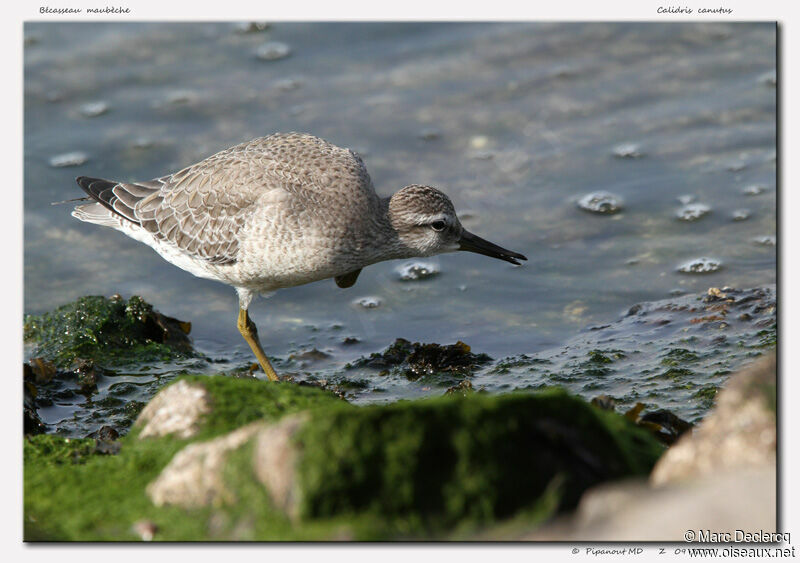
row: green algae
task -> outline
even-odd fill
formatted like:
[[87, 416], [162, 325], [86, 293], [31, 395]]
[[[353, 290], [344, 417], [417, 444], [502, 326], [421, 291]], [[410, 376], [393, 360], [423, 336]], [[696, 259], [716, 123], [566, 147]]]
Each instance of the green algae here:
[[355, 411], [332, 409], [315, 412], [297, 439], [304, 453], [300, 467], [303, 496], [300, 513], [311, 518], [366, 512], [398, 518], [418, 517], [426, 529], [443, 529], [464, 521], [487, 522], [510, 516], [538, 500], [556, 475], [563, 475], [564, 486], [558, 507], [573, 507], [585, 488], [605, 480], [647, 473], [664, 449], [651, 437], [618, 415], [602, 411], [557, 389], [535, 394], [519, 393], [490, 396], [477, 393], [465, 399], [454, 396], [363, 407]]
[[683, 348], [674, 348], [668, 350], [662, 357], [660, 364], [667, 367], [676, 367], [684, 365], [688, 363], [693, 363], [699, 360], [700, 356], [696, 353]]
[[703, 408], [710, 410], [714, 405], [717, 393], [719, 389], [716, 385], [705, 385], [693, 394], [693, 398], [699, 401]]
[[[586, 486], [608, 479], [647, 473], [663, 449], [652, 438], [616, 414], [603, 412], [561, 391], [490, 396], [482, 394], [401, 402], [383, 406], [355, 407], [318, 388], [220, 376], [188, 376], [180, 378], [205, 387], [211, 396], [212, 411], [201, 421], [198, 434], [189, 441], [167, 437], [138, 440], [138, 427], [117, 441], [120, 446], [117, 455], [103, 455], [93, 439], [70, 440], [50, 435], [27, 437], [24, 444], [24, 527], [26, 540], [136, 540], [135, 522], [146, 521], [156, 528], [155, 540], [282, 540], [381, 539], [454, 537], [495, 521], [540, 523], [564, 507], [573, 506]], [[254, 420], [271, 420], [300, 411], [310, 411], [311, 419], [297, 438], [303, 449], [300, 476], [304, 491], [303, 518], [294, 523], [276, 508], [253, 473], [251, 444], [230, 453], [223, 476], [236, 502], [189, 510], [151, 504], [144, 490], [180, 449], [190, 442], [210, 439]]]
[[29, 315], [25, 317], [23, 334], [25, 341], [37, 344], [31, 356], [43, 357], [61, 368], [68, 368], [79, 359], [107, 366], [145, 362], [166, 361], [193, 355], [192, 347], [187, 336], [189, 325], [163, 315], [153, 310], [152, 306], [136, 295], [127, 300], [117, 297], [87, 296], [41, 315]]
[[176, 381], [182, 380], [190, 383], [202, 385], [210, 394], [211, 412], [200, 422], [198, 438], [211, 438], [240, 427], [255, 420], [273, 420], [285, 415], [326, 406], [340, 406], [344, 408], [354, 408], [333, 393], [311, 386], [298, 385], [287, 382], [271, 382], [257, 379], [216, 376], [191, 375], [179, 377]]
[[[189, 511], [173, 507], [156, 507], [148, 499], [144, 490], [181, 448], [192, 441], [209, 439], [256, 420], [275, 420], [284, 415], [342, 401], [331, 394], [318, 389], [256, 380], [245, 380], [223, 377], [187, 376], [181, 378], [204, 386], [210, 392], [213, 411], [201, 421], [197, 435], [191, 440], [168, 438], [137, 439], [139, 429], [135, 427], [128, 435], [119, 439], [120, 450], [117, 455], [101, 455], [93, 439], [67, 439], [51, 435], [39, 435], [26, 438], [24, 442], [24, 536], [27, 541], [47, 540], [52, 541], [129, 541], [139, 539], [131, 527], [137, 521], [148, 520], [156, 526], [158, 540], [195, 540], [212, 539], [209, 534], [210, 523], [220, 519], [220, 509], [204, 509]], [[287, 521], [279, 529], [283, 539], [296, 539]], [[269, 508], [273, 521], [286, 521], [278, 511]], [[236, 515], [236, 506], [225, 511], [226, 515]], [[269, 535], [260, 539], [281, 539], [280, 535]], [[319, 538], [328, 537], [320, 530]]]

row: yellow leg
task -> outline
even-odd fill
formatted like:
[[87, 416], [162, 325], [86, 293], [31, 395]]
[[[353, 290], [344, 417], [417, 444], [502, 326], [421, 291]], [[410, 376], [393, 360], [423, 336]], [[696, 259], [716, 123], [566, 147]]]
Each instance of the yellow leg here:
[[240, 309], [237, 322], [237, 327], [256, 357], [263, 370], [271, 381], [278, 381], [278, 377], [262, 348], [258, 338], [256, 325], [250, 319], [246, 309]]

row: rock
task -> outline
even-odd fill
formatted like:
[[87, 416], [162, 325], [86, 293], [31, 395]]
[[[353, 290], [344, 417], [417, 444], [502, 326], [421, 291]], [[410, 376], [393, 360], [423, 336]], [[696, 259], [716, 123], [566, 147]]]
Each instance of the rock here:
[[718, 259], [706, 257], [699, 257], [688, 261], [678, 266], [677, 270], [682, 273], [689, 274], [706, 274], [719, 271], [722, 267], [722, 262]]
[[214, 506], [224, 503], [231, 503], [236, 499], [225, 484], [222, 474], [226, 457], [229, 452], [242, 446], [260, 429], [264, 427], [263, 423], [256, 422], [245, 426], [218, 438], [205, 442], [190, 444], [176, 454], [167, 466], [162, 470], [157, 479], [150, 483], [146, 489], [147, 495], [156, 506], [175, 505], [187, 508], [193, 508], [205, 506]]
[[597, 214], [615, 214], [622, 210], [623, 206], [622, 200], [619, 196], [603, 191], [598, 191], [587, 194], [578, 200], [577, 204], [579, 208], [585, 211]]
[[662, 451], [656, 441], [615, 414], [598, 410], [558, 390], [535, 394], [447, 396], [433, 399], [348, 409], [327, 409], [309, 412], [307, 419], [294, 418], [260, 432], [256, 441], [256, 472], [278, 507], [294, 519], [334, 517], [346, 513], [374, 513], [388, 518], [417, 516], [450, 525], [462, 519], [484, 521], [507, 516], [541, 498], [556, 477], [565, 479], [556, 505], [570, 508], [589, 485], [614, 478], [645, 473]]
[[85, 152], [79, 151], [75, 151], [73, 152], [65, 153], [53, 156], [49, 160], [49, 165], [56, 168], [78, 166], [86, 163], [89, 158]]
[[258, 47], [255, 54], [258, 59], [269, 61], [285, 58], [291, 54], [291, 48], [286, 44], [281, 42], [273, 41], [272, 42], [268, 42]]
[[442, 345], [434, 343], [412, 343], [402, 338], [399, 338], [382, 353], [373, 353], [367, 358], [362, 358], [353, 363], [350, 367], [365, 367], [375, 369], [397, 368], [408, 378], [414, 380], [427, 375], [446, 374], [462, 376], [471, 374], [474, 369], [491, 361], [491, 357], [485, 354], [476, 354], [471, 352], [471, 347], [460, 341], [451, 345]]
[[191, 384], [182, 380], [165, 388], [156, 395], [141, 412], [134, 426], [142, 427], [138, 438], [160, 437], [171, 435], [184, 439], [192, 437], [196, 434], [202, 417], [210, 412], [210, 397], [205, 388], [199, 384]]
[[293, 443], [302, 425], [308, 422], [309, 418], [308, 414], [302, 413], [286, 417], [276, 424], [260, 429], [255, 442], [254, 465], [256, 477], [267, 489], [275, 505], [295, 520], [299, 518], [300, 494], [299, 485], [296, 478], [296, 469], [298, 458], [298, 452]]
[[132, 531], [144, 541], [152, 541], [159, 528], [150, 520], [141, 520], [134, 523], [132, 527]]
[[640, 145], [636, 143], [623, 143], [612, 147], [612, 153], [614, 157], [622, 159], [636, 159], [641, 158], [645, 155]]
[[438, 266], [435, 263], [427, 261], [414, 261], [403, 264], [395, 269], [397, 273], [398, 277], [401, 281], [417, 281], [429, 279], [436, 276], [440, 273]]
[[[776, 532], [776, 467], [767, 465], [761, 468], [720, 474], [689, 482], [673, 483], [653, 489], [643, 480], [602, 485], [587, 492], [574, 515], [530, 533], [503, 539], [528, 541], [645, 542], [680, 542], [688, 547], [685, 536], [687, 532], [710, 531], [734, 535], [737, 529], [746, 532]], [[697, 542], [702, 538], [696, 536], [692, 541]]]
[[775, 464], [776, 454], [776, 371], [775, 354], [770, 355], [752, 364], [735, 376], [730, 378], [725, 386], [717, 395], [715, 408], [695, 430], [692, 435], [687, 435], [670, 448], [656, 466], [650, 478], [655, 486], [691, 478], [716, 475], [733, 469], [758, 468]]
[[86, 360], [105, 367], [132, 362], [162, 361], [194, 355], [188, 335], [191, 329], [191, 324], [160, 314], [148, 303], [135, 295], [126, 300], [118, 296], [107, 298], [99, 296], [87, 296], [42, 315], [26, 315], [24, 323], [24, 337], [26, 341], [37, 343], [33, 355], [39, 356], [61, 368], [70, 368], [78, 360]]
[[104, 101], [98, 101], [87, 103], [82, 105], [79, 110], [81, 114], [85, 117], [96, 117], [104, 114], [109, 111], [109, 104]]

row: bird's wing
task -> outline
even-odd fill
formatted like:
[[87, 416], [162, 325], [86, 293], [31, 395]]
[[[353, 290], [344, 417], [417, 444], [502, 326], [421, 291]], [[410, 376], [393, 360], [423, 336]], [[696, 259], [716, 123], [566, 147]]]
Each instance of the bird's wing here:
[[[260, 138], [228, 148], [174, 174], [145, 182], [125, 183], [84, 177], [78, 178], [78, 183], [92, 198], [118, 216], [141, 226], [156, 238], [172, 243], [188, 255], [216, 264], [231, 264], [236, 262], [239, 248], [239, 233], [258, 206], [280, 203], [311, 209], [325, 209], [335, 205], [350, 206], [353, 213], [359, 211], [354, 203], [366, 204], [378, 200], [362, 160], [354, 153], [307, 134], [289, 133]], [[358, 191], [362, 197], [342, 198], [342, 194], [356, 196], [352, 190]]]
[[126, 193], [130, 195], [133, 213], [142, 227], [158, 238], [167, 240], [187, 254], [215, 264], [231, 264], [236, 261], [239, 247], [239, 232], [243, 228], [257, 201], [269, 190], [283, 191], [279, 184], [270, 183], [255, 170], [252, 162], [234, 157], [224, 159], [212, 157], [170, 176], [147, 183], [153, 186], [161, 185], [155, 191], [137, 200], [138, 194], [131, 193], [130, 185], [120, 183], [115, 189], [119, 199], [124, 199]]

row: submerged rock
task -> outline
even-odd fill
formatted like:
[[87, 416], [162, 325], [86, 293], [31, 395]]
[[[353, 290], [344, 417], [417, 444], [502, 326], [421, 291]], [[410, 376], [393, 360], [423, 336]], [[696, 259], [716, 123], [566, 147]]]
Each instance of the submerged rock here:
[[756, 196], [764, 193], [767, 189], [765, 185], [761, 184], [754, 184], [743, 188], [742, 193], [749, 196]]
[[678, 266], [678, 271], [687, 274], [706, 274], [715, 272], [721, 269], [722, 265], [722, 262], [714, 258], [704, 257], [699, 257], [686, 262]]
[[416, 281], [428, 279], [434, 277], [439, 274], [439, 270], [437, 266], [431, 262], [421, 261], [415, 261], [406, 263], [396, 268], [400, 281]]
[[621, 198], [613, 194], [603, 191], [598, 191], [586, 195], [579, 199], [577, 203], [578, 207], [586, 211], [597, 214], [614, 214], [622, 210], [622, 202]]
[[272, 26], [269, 22], [252, 21], [250, 22], [237, 22], [232, 26], [235, 32], [243, 34], [259, 33], [263, 32], [267, 30]]
[[471, 373], [474, 369], [492, 360], [487, 354], [474, 354], [468, 345], [460, 341], [451, 345], [441, 345], [433, 343], [424, 344], [399, 338], [382, 353], [373, 353], [367, 358], [361, 358], [349, 366], [353, 368], [368, 368], [382, 370], [397, 369], [409, 379], [414, 380], [424, 376], [444, 373], [462, 376]]
[[264, 44], [258, 47], [256, 51], [256, 57], [259, 59], [269, 61], [281, 59], [290, 55], [291, 51], [290, 47], [285, 43], [273, 41]]
[[612, 148], [612, 153], [616, 158], [627, 159], [631, 159], [642, 158], [644, 155], [640, 145], [636, 143], [622, 143]]
[[733, 221], [744, 221], [749, 218], [751, 214], [750, 210], [746, 209], [737, 209], [732, 212], [731, 217]]
[[85, 117], [96, 117], [104, 114], [108, 112], [110, 108], [109, 104], [104, 101], [97, 101], [84, 104], [80, 107], [80, 113]]
[[49, 163], [51, 167], [57, 167], [55, 168], [78, 166], [87, 162], [89, 157], [85, 152], [79, 151], [75, 151], [73, 152], [65, 153], [54, 156], [50, 158]]
[[[504, 538], [509, 540], [568, 541], [654, 541], [693, 542], [712, 541], [701, 536], [702, 531], [734, 535], [743, 531], [768, 534], [776, 532], [776, 371], [775, 356], [772, 354], [753, 363], [731, 378], [719, 396], [717, 407], [692, 433], [687, 433], [661, 457], [647, 481], [643, 479], [601, 485], [586, 491], [573, 515], [532, 532]], [[687, 529], [695, 534], [687, 537]], [[762, 541], [777, 541], [770, 537]]]
[[[744, 289], [711, 287], [707, 292], [677, 296], [658, 301], [635, 304], [615, 321], [597, 326], [589, 326], [562, 345], [535, 353], [502, 360], [487, 370], [482, 370], [471, 376], [473, 383], [491, 392], [501, 390], [506, 381], [518, 388], [535, 388], [557, 385], [588, 399], [602, 395], [611, 396], [619, 412], [625, 412], [642, 402], [645, 406], [642, 414], [664, 409], [695, 425], [713, 404], [715, 389], [723, 384], [734, 370], [775, 346], [777, 339], [776, 298], [774, 285], [761, 288]], [[494, 378], [493, 374], [502, 374], [503, 378]]]
[[682, 221], [691, 222], [697, 221], [712, 212], [710, 206], [702, 203], [689, 203], [677, 211], [677, 218]]

